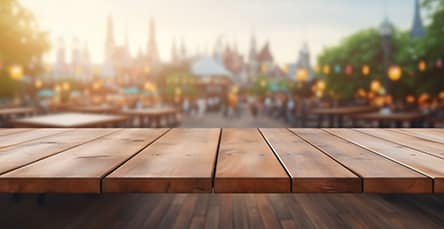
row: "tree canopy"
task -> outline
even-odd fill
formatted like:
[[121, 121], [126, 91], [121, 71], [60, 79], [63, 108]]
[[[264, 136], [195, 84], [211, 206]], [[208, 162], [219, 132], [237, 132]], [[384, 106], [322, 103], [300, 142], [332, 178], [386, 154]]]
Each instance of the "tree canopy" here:
[[47, 38], [47, 34], [40, 29], [34, 15], [20, 4], [17, 0], [0, 0], [0, 35], [1, 39], [0, 44], [0, 97], [10, 97], [14, 95], [21, 86], [21, 82], [11, 79], [8, 71], [11, 66], [20, 66], [25, 74], [29, 76], [34, 76], [43, 70], [42, 60], [42, 56], [49, 48], [49, 43]]

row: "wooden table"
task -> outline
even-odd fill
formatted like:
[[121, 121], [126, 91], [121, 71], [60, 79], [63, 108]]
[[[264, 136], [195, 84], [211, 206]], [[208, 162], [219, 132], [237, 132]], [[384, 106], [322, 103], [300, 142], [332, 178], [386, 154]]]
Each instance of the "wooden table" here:
[[345, 107], [340, 107], [324, 108], [320, 108], [314, 109], [309, 111], [310, 114], [318, 115], [318, 127], [321, 127], [323, 119], [326, 118], [329, 120], [329, 127], [333, 127], [334, 125], [334, 119], [337, 118], [337, 123], [336, 127], [343, 127], [343, 120], [344, 116], [350, 116], [356, 114], [370, 112], [374, 111], [378, 108], [376, 108], [372, 106], [349, 106]]
[[[438, 129], [23, 129], [16, 131], [0, 129], [0, 193], [7, 193], [210, 193], [360, 193], [444, 193], [444, 130]], [[11, 145], [10, 139], [17, 139]]]
[[90, 105], [88, 106], [76, 106], [68, 107], [67, 110], [74, 112], [88, 113], [107, 114], [112, 114], [117, 112], [121, 109], [120, 108], [116, 106], [106, 105]]
[[78, 113], [59, 113], [57, 114], [45, 115], [13, 120], [10, 122], [12, 126], [16, 127], [35, 128], [78, 128], [101, 127], [117, 126], [129, 120], [127, 116], [119, 115], [92, 114]]
[[138, 121], [140, 124], [140, 126], [149, 127], [162, 127], [162, 119], [166, 119], [167, 126], [173, 126], [177, 125], [177, 113], [178, 113], [176, 109], [171, 107], [153, 107], [149, 108], [135, 109], [123, 110], [122, 114], [133, 117], [133, 121]]
[[351, 118], [354, 120], [370, 121], [374, 121], [378, 122], [378, 126], [381, 127], [390, 127], [390, 124], [395, 123], [396, 127], [400, 128], [404, 122], [408, 122], [410, 127], [417, 127], [413, 125], [414, 120], [415, 121], [419, 121], [424, 120], [427, 116], [428, 115], [418, 112], [399, 112], [386, 114], [379, 112], [375, 112], [371, 113], [363, 114], [356, 115]]
[[32, 115], [38, 111], [34, 108], [30, 107], [16, 107], [14, 108], [1, 108], [0, 111], [0, 124], [3, 125], [7, 122], [7, 120], [17, 117], [22, 116]]

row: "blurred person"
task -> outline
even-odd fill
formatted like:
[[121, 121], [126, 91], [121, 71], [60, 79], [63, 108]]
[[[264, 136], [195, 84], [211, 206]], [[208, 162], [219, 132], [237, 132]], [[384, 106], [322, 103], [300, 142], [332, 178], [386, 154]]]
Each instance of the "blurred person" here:
[[266, 115], [272, 115], [273, 109], [273, 102], [271, 97], [270, 96], [266, 96], [265, 100], [264, 101], [264, 107]]
[[199, 97], [197, 101], [198, 117], [200, 118], [204, 116], [206, 112], [207, 106], [207, 100], [205, 98], [201, 97], [200, 98]]
[[183, 113], [188, 115], [190, 112], [190, 107], [191, 107], [189, 98], [187, 97], [183, 100], [182, 105], [182, 111], [185, 112]]
[[286, 118], [288, 123], [290, 124], [294, 124], [295, 114], [295, 103], [294, 98], [293, 98], [289, 96], [287, 100], [286, 109]]

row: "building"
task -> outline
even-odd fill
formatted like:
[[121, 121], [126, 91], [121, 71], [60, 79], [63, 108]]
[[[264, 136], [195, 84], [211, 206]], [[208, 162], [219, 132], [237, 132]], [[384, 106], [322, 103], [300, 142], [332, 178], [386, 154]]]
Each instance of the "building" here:
[[411, 36], [414, 38], [420, 38], [425, 36], [426, 34], [421, 15], [420, 7], [420, 3], [419, 0], [415, 0], [414, 13], [414, 18], [412, 27], [411, 32]]

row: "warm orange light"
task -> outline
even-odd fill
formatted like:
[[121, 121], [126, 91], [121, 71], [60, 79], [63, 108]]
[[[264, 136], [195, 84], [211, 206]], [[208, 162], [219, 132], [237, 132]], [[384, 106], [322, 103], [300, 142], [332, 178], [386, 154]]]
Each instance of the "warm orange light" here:
[[381, 91], [382, 87], [381, 83], [377, 80], [373, 80], [370, 85], [370, 89], [372, 92], [379, 93]]
[[420, 72], [424, 72], [425, 71], [427, 67], [427, 63], [423, 60], [419, 62], [418, 67], [418, 68]]
[[298, 69], [296, 73], [296, 77], [297, 81], [303, 82], [307, 80], [308, 78], [308, 73], [307, 69], [303, 68], [299, 69]]
[[439, 98], [443, 100], [444, 100], [444, 91], [441, 91], [439, 94]]
[[323, 73], [327, 75], [330, 74], [331, 70], [330, 66], [328, 65], [324, 65], [323, 68]]
[[406, 99], [405, 99], [407, 103], [411, 104], [415, 102], [415, 97], [411, 95], [406, 96]]
[[320, 73], [321, 69], [319, 65], [316, 65], [314, 69], [315, 73]]
[[321, 91], [321, 92], [325, 91], [326, 87], [326, 82], [324, 80], [320, 80], [316, 83], [316, 87], [317, 91]]
[[265, 63], [264, 62], [261, 66], [261, 71], [263, 74], [268, 73], [269, 69], [267, 64]]
[[62, 85], [62, 89], [65, 91], [69, 91], [71, 88], [71, 86], [69, 82], [64, 82]]
[[43, 84], [42, 80], [38, 79], [36, 80], [35, 80], [34, 84], [35, 88], [40, 89], [43, 85]]
[[95, 82], [94, 82], [92, 86], [93, 88], [93, 90], [99, 90], [102, 86], [102, 82], [101, 81], [97, 81]]
[[362, 68], [362, 73], [365, 77], [366, 76], [370, 74], [370, 66], [368, 65], [364, 65]]
[[15, 80], [20, 80], [23, 76], [23, 70], [22, 66], [18, 65], [14, 65], [10, 67], [9, 72], [11, 78]]
[[402, 75], [402, 71], [401, 67], [397, 66], [392, 66], [388, 71], [388, 75], [390, 80], [394, 81], [398, 81], [401, 77]]
[[431, 96], [427, 93], [422, 93], [418, 98], [418, 102], [419, 104], [423, 104], [427, 102], [427, 101], [430, 97]]
[[263, 88], [265, 88], [267, 85], [267, 81], [265, 80], [261, 80], [260, 82], [260, 86]]
[[358, 97], [366, 97], [367, 95], [366, 91], [362, 88], [360, 88], [356, 91], [358, 92], [356, 93]]

